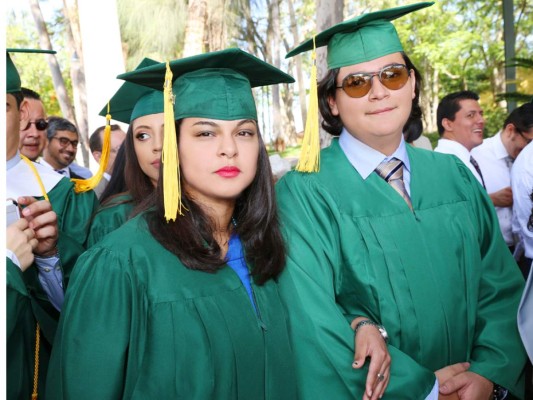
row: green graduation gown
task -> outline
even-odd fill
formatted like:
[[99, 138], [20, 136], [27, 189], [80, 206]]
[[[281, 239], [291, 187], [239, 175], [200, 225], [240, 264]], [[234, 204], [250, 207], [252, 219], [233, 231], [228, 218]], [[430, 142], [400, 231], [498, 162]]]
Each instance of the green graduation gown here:
[[114, 197], [109, 203], [99, 208], [92, 220], [86, 245], [87, 249], [91, 247], [102, 239], [106, 235], [123, 225], [128, 219], [134, 207], [131, 195], [127, 194]]
[[331, 146], [321, 152], [321, 171], [315, 174], [289, 173], [277, 184], [278, 203], [289, 249], [287, 266], [280, 279], [280, 292], [288, 312], [292, 344], [296, 359], [300, 397], [305, 399], [318, 398], [349, 399], [362, 397], [367, 371], [351, 369], [354, 351], [354, 334], [348, 323], [356, 316], [365, 316], [385, 326], [390, 337], [391, 379], [384, 397], [395, 399], [425, 399], [436, 380], [433, 371], [458, 362], [469, 361], [471, 370], [507, 388], [516, 396], [523, 397], [523, 379], [520, 375], [526, 359], [516, 326], [517, 309], [524, 283], [519, 271], [501, 236], [495, 212], [487, 194], [464, 165], [454, 157], [407, 147], [411, 168], [410, 186], [413, 212], [389, 184], [373, 172], [365, 181], [350, 163], [335, 139]]
[[[40, 323], [39, 376], [38, 389], [39, 399], [45, 399], [44, 395], [47, 367], [53, 341], [59, 318], [59, 313], [51, 304], [39, 281], [37, 268], [34, 264], [23, 273], [12, 261], [6, 258], [7, 278], [6, 282], [7, 354], [7, 399], [30, 399], [33, 387], [36, 323]], [[88, 223], [98, 204], [97, 198], [92, 191], [76, 194], [73, 190], [73, 183], [66, 178], [47, 184], [45, 167], [37, 165], [38, 171], [43, 177], [52, 209], [57, 213], [59, 233], [57, 246], [63, 275], [63, 289], [67, 286], [71, 271], [79, 255], [85, 250], [83, 246], [87, 238]], [[28, 179], [34, 178], [22, 162], [17, 169], [8, 170], [8, 196], [15, 198], [20, 195], [40, 193], [40, 189], [36, 189], [31, 186], [36, 183]], [[10, 191], [9, 180], [16, 179], [22, 175], [22, 186], [27, 185], [28, 193], [19, 189]], [[44, 197], [34, 196], [40, 201]], [[57, 174], [51, 170], [50, 174]]]
[[277, 284], [272, 279], [262, 286], [252, 284], [259, 315], [255, 311], [246, 290], [235, 272], [228, 265], [214, 274], [187, 269], [177, 257], [160, 245], [150, 233], [143, 215], [139, 215], [108, 235], [78, 259], [65, 301], [50, 365], [57, 374], [48, 374], [47, 395], [55, 399], [199, 399], [241, 399], [245, 400], [278, 399], [296, 399], [296, 392], [293, 361], [288, 337], [286, 316], [278, 294]]

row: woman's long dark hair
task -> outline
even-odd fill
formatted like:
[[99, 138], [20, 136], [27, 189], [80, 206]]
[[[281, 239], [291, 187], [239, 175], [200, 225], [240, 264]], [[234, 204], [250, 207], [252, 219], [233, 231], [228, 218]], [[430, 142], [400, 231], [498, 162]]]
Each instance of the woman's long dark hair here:
[[[275, 198], [274, 183], [269, 160], [263, 140], [259, 132], [259, 153], [256, 176], [250, 185], [237, 199], [233, 216], [236, 223], [233, 232], [238, 234], [242, 242], [245, 256], [255, 282], [260, 285], [280, 274], [285, 264], [285, 248], [279, 225]], [[164, 216], [162, 173], [160, 173], [158, 188], [153, 197], [144, 203], [144, 208], [155, 206], [155, 210], [147, 213], [147, 219], [151, 233], [165, 248], [177, 256], [185, 266], [191, 269], [214, 273], [226, 263], [222, 257], [221, 249], [213, 235], [215, 224], [199, 204], [182, 191], [182, 203], [186, 209], [183, 216], [178, 216], [175, 221], [166, 222]], [[180, 121], [176, 121], [176, 131], [179, 137]]]
[[[328, 100], [331, 97], [336, 98], [337, 85], [336, 80], [339, 72], [339, 68], [329, 70], [323, 79], [318, 84], [318, 104], [320, 112], [323, 118], [322, 125], [323, 129], [334, 136], [339, 136], [344, 126], [340, 116], [334, 116], [331, 111]], [[412, 106], [411, 113], [406, 125], [417, 119], [421, 119], [422, 115], [421, 109], [419, 103], [419, 97], [422, 80], [419, 72], [406, 54], [402, 52], [402, 56], [406, 65], [409, 70], [413, 69], [416, 78], [415, 91], [415, 96], [412, 102]]]
[[125, 180], [125, 168], [126, 160], [125, 147], [125, 143], [123, 142], [120, 147], [118, 151], [114, 162], [110, 180], [106, 186], [99, 199], [102, 206], [106, 206], [111, 200], [113, 198], [118, 195], [123, 194], [127, 191], [127, 188]]
[[124, 179], [128, 190], [136, 207], [132, 214], [134, 215], [140, 211], [140, 204], [153, 194], [155, 191], [153, 184], [149, 177], [145, 174], [141, 168], [135, 151], [134, 140], [133, 123], [130, 123], [125, 140], [125, 158]]

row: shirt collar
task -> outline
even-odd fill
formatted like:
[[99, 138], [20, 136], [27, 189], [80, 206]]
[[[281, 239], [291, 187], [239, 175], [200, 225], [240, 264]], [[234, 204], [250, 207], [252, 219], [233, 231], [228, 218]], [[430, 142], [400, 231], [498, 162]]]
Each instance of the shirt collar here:
[[16, 154], [16, 155], [9, 160], [6, 161], [6, 169], [7, 171], [11, 169], [17, 165], [21, 160], [20, 154], [18, 150]]
[[497, 159], [502, 159], [511, 158], [506, 149], [502, 141], [501, 132], [500, 130], [494, 137], [493, 144], [494, 142], [494, 153]]
[[339, 144], [349, 161], [361, 176], [363, 179], [367, 179], [368, 177], [377, 167], [384, 160], [388, 161], [392, 158], [396, 158], [402, 161], [405, 169], [407, 169], [410, 173], [410, 164], [403, 135], [402, 136], [399, 146], [391, 156], [387, 156], [353, 137], [344, 127], [339, 138]]

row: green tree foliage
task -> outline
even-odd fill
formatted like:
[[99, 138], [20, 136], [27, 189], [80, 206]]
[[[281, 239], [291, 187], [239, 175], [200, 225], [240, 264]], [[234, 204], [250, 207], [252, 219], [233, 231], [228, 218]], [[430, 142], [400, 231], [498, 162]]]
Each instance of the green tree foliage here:
[[[46, 111], [48, 115], [61, 115], [60, 107], [56, 95], [49, 67], [46, 59], [47, 55], [40, 55], [20, 53], [11, 54], [11, 56], [17, 66], [21, 79], [22, 85], [35, 91], [40, 94]], [[39, 39], [31, 16], [25, 12], [18, 14], [12, 12], [7, 15], [8, 22], [6, 29], [6, 48], [39, 48]], [[59, 50], [56, 55], [62, 68], [62, 74], [66, 84], [68, 92], [72, 95], [72, 89], [69, 71], [70, 62], [60, 50], [64, 45], [64, 40], [62, 34], [64, 27], [63, 17], [60, 13], [56, 13], [51, 21], [47, 22], [47, 28], [52, 40], [54, 49]]]

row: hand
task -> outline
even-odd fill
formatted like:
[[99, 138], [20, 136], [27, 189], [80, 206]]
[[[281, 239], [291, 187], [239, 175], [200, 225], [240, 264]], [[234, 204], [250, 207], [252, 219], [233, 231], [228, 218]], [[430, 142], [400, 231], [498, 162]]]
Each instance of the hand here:
[[[459, 363], [447, 366], [436, 371], [435, 374], [438, 380], [439, 385], [443, 383], [454, 376], [462, 372], [467, 371], [471, 364], [467, 362], [462, 362], [464, 363]], [[457, 392], [453, 392], [447, 395], [439, 394], [439, 400], [458, 400], [459, 398]]]
[[495, 207], [511, 207], [513, 204], [513, 200], [512, 191], [511, 187], [506, 187], [496, 192], [489, 194], [489, 195]]
[[466, 371], [458, 374], [447, 380], [442, 384], [440, 385], [439, 392], [444, 395], [451, 394], [449, 393], [457, 392], [459, 399], [472, 400], [486, 400], [491, 398], [493, 391], [493, 383], [487, 379], [480, 375], [470, 371]]
[[34, 257], [33, 251], [38, 243], [33, 230], [29, 228], [28, 222], [23, 217], [7, 227], [6, 232], [6, 248], [13, 252], [19, 261], [20, 263], [21, 270], [24, 271], [33, 263]]
[[[382, 397], [388, 384], [390, 377], [390, 370], [391, 358], [384, 340], [377, 328], [372, 325], [364, 325], [358, 329], [355, 339], [355, 350], [354, 361], [352, 365], [354, 369], [361, 369], [365, 363], [367, 357], [370, 357], [370, 362], [363, 400], [375, 400]], [[368, 318], [363, 317], [358, 317], [351, 322], [352, 330], [361, 321]], [[378, 378], [378, 374], [383, 375], [385, 377], [381, 382]]]
[[47, 257], [57, 254], [56, 248], [58, 237], [57, 215], [52, 209], [50, 202], [45, 200], [38, 201], [32, 197], [27, 196], [17, 198], [19, 204], [26, 206], [22, 211], [22, 215], [29, 223], [29, 227], [34, 230], [38, 243], [37, 247], [34, 250], [34, 254], [43, 257]]

